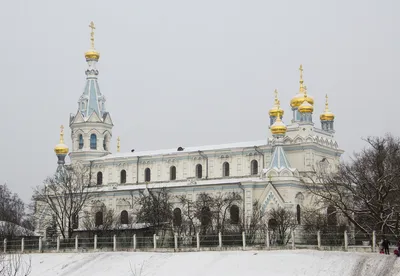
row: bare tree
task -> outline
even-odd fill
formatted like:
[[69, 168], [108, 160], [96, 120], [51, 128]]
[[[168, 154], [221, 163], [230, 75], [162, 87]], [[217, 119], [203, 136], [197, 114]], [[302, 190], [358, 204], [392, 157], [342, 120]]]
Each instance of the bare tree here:
[[179, 235], [182, 233], [186, 235], [190, 236], [197, 233], [196, 229], [197, 229], [198, 224], [196, 220], [196, 213], [195, 202], [194, 202], [185, 195], [181, 195], [177, 197], [178, 203], [180, 204], [181, 208], [181, 224], [179, 225], [174, 225], [174, 226], [176, 230]]
[[58, 231], [62, 236], [64, 238], [71, 238], [74, 230], [74, 223], [78, 218], [79, 213], [83, 208], [86, 202], [91, 197], [88, 188], [90, 185], [90, 168], [79, 166], [61, 166], [52, 177], [48, 177], [44, 182], [44, 186], [37, 187], [34, 191], [33, 199], [36, 204], [36, 217], [39, 219], [49, 218], [53, 217]]
[[29, 229], [25, 229], [25, 226], [29, 227], [28, 218], [25, 214], [25, 205], [16, 193], [13, 194], [9, 189], [6, 184], [2, 184], [4, 185], [0, 185], [0, 238], [7, 238], [11, 239], [16, 236], [23, 236], [28, 235], [33, 233]]
[[360, 153], [356, 153], [354, 158], [349, 162], [340, 164], [337, 171], [331, 172], [321, 168], [317, 168], [315, 172], [309, 176], [306, 184], [308, 191], [317, 196], [317, 201], [326, 206], [332, 206], [339, 212], [345, 216], [353, 225], [364, 233], [368, 234], [375, 230], [385, 233], [389, 233], [399, 235], [400, 191], [400, 140], [388, 134], [382, 138], [376, 137], [372, 137], [365, 139], [367, 146]]
[[159, 189], [148, 189], [140, 192], [139, 197], [136, 204], [140, 207], [137, 213], [137, 222], [148, 223], [157, 231], [161, 231], [164, 233], [168, 229], [173, 218], [171, 196], [169, 190], [165, 188]]
[[290, 240], [291, 236], [291, 231], [297, 227], [297, 222], [295, 213], [287, 208], [277, 207], [278, 208], [273, 208], [269, 210], [267, 214], [268, 220], [268, 228], [276, 235], [278, 244], [284, 245]]
[[265, 236], [265, 232], [267, 228], [267, 225], [265, 221], [265, 213], [262, 209], [261, 204], [257, 200], [253, 202], [251, 216], [244, 222], [243, 227], [246, 231], [246, 242], [249, 244], [254, 244], [257, 240], [261, 238], [262, 239], [260, 235]]
[[241, 195], [236, 192], [229, 192], [225, 193], [221, 193], [211, 197], [213, 209], [214, 216], [215, 220], [216, 230], [224, 235], [226, 228], [232, 228], [233, 224], [240, 225], [239, 208], [237, 213], [232, 215], [238, 216], [236, 221], [231, 221], [230, 217], [231, 209], [234, 205], [238, 208], [238, 206], [242, 201]]
[[3, 252], [0, 252], [0, 275], [5, 276], [28, 276], [31, 272], [31, 260], [30, 256], [21, 254], [19, 253], [7, 254], [3, 254]]

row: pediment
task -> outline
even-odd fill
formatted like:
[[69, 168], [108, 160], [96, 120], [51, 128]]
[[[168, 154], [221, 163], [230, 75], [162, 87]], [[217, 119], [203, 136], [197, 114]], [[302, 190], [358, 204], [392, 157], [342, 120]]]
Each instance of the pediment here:
[[97, 112], [93, 111], [88, 120], [88, 122], [97, 122], [95, 123], [99, 122], [103, 122], [102, 121], [98, 115], [97, 116]]
[[76, 115], [74, 117], [72, 122], [70, 123], [73, 124], [77, 123], [81, 123], [85, 122], [84, 118], [81, 112], [79, 110]]
[[262, 198], [261, 208], [262, 212], [264, 212], [271, 208], [282, 207], [284, 207], [285, 203], [283, 199], [272, 183], [269, 183], [262, 193], [260, 198]]
[[104, 123], [111, 125], [113, 125], [113, 123], [110, 115], [108, 112], [105, 114]]

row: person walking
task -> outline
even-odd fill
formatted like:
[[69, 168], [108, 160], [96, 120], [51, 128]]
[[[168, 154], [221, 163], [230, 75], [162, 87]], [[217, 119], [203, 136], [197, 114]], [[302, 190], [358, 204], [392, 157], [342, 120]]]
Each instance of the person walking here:
[[385, 254], [389, 255], [389, 248], [390, 242], [386, 239], [388, 238], [384, 238], [382, 243], [383, 249], [384, 247]]

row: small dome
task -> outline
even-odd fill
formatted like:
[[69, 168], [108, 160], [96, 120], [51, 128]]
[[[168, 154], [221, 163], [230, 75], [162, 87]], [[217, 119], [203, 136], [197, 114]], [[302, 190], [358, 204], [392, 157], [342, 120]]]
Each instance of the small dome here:
[[326, 94], [326, 100], [324, 114], [323, 112], [320, 116], [320, 120], [323, 121], [333, 121], [335, 117], [335, 115], [329, 110], [328, 101], [328, 97]]
[[306, 91], [306, 87], [304, 86], [303, 73], [303, 68], [301, 64], [299, 70], [300, 72], [300, 82], [299, 80], [300, 86], [299, 91], [291, 100], [290, 104], [292, 108], [297, 108], [301, 105], [302, 105], [304, 101], [307, 101], [309, 104], [314, 105], [314, 98], [308, 95], [306, 99], [305, 97]]
[[282, 135], [286, 134], [287, 127], [286, 126], [282, 121], [280, 117], [281, 116], [278, 116], [275, 121], [273, 125], [271, 127], [271, 133], [274, 135]]
[[61, 154], [65, 154], [66, 155], [69, 151], [69, 149], [67, 145], [63, 144], [57, 144], [54, 149], [54, 150], [57, 155]]
[[64, 138], [63, 140], [64, 134], [63, 129], [65, 128], [62, 126], [61, 125], [60, 138], [59, 144], [56, 145], [54, 149], [56, 155], [66, 155], [69, 151], [69, 150], [68, 146], [64, 144]]
[[280, 107], [280, 102], [278, 98], [278, 94], [277, 90], [274, 91], [275, 95], [275, 99], [273, 107], [269, 110], [269, 115], [272, 117], [277, 117], [279, 115], [281, 117], [283, 116], [284, 112]]
[[299, 92], [298, 94], [293, 97], [290, 103], [290, 104], [292, 108], [298, 107], [303, 104], [304, 101], [306, 101], [311, 105], [315, 104], [314, 103], [314, 98], [310, 96], [308, 94], [306, 98], [304, 92]]
[[85, 53], [85, 55], [86, 61], [93, 60], [98, 61], [100, 56], [99, 52], [95, 51], [97, 50], [91, 49]]
[[312, 113], [314, 109], [312, 105], [306, 100], [306, 97], [302, 104], [298, 107], [299, 112], [302, 113]]

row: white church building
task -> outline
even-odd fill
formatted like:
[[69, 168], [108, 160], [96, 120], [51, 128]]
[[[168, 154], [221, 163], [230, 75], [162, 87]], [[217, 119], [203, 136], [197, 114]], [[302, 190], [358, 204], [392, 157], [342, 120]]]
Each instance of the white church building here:
[[131, 211], [127, 200], [134, 194], [139, 195], [140, 190], [165, 187], [174, 195], [184, 195], [194, 200], [199, 193], [206, 192], [211, 194], [216, 193], [235, 191], [242, 195], [243, 203], [240, 207], [240, 217], [251, 217], [253, 201], [259, 201], [264, 210], [279, 206], [289, 208], [295, 212], [311, 202], [306, 193], [303, 181], [304, 173], [313, 171], [316, 166], [323, 164], [333, 169], [339, 164], [342, 151], [335, 140], [334, 115], [328, 108], [328, 98], [326, 97], [324, 113], [316, 117], [314, 113], [314, 99], [307, 92], [303, 79], [303, 69], [300, 65], [299, 92], [295, 94], [290, 103], [290, 113], [284, 113], [276, 90], [274, 103], [269, 112], [271, 136], [260, 140], [218, 145], [207, 145], [166, 149], [158, 149], [151, 151], [142, 151], [120, 152], [119, 139], [117, 139], [117, 153], [111, 153], [110, 142], [113, 138], [113, 129], [114, 123], [111, 118], [111, 113], [106, 108], [106, 99], [100, 91], [100, 86], [98, 82], [99, 72], [96, 66], [101, 55], [95, 49], [92, 28], [92, 47], [85, 55], [88, 66], [86, 70], [86, 83], [82, 94], [79, 98], [77, 111], [70, 116], [69, 123], [72, 145], [70, 149], [62, 142], [55, 147], [59, 160], [59, 164], [63, 166], [65, 157], [69, 156], [71, 164], [78, 163], [91, 166], [95, 184], [90, 189], [106, 207], [118, 213]]

